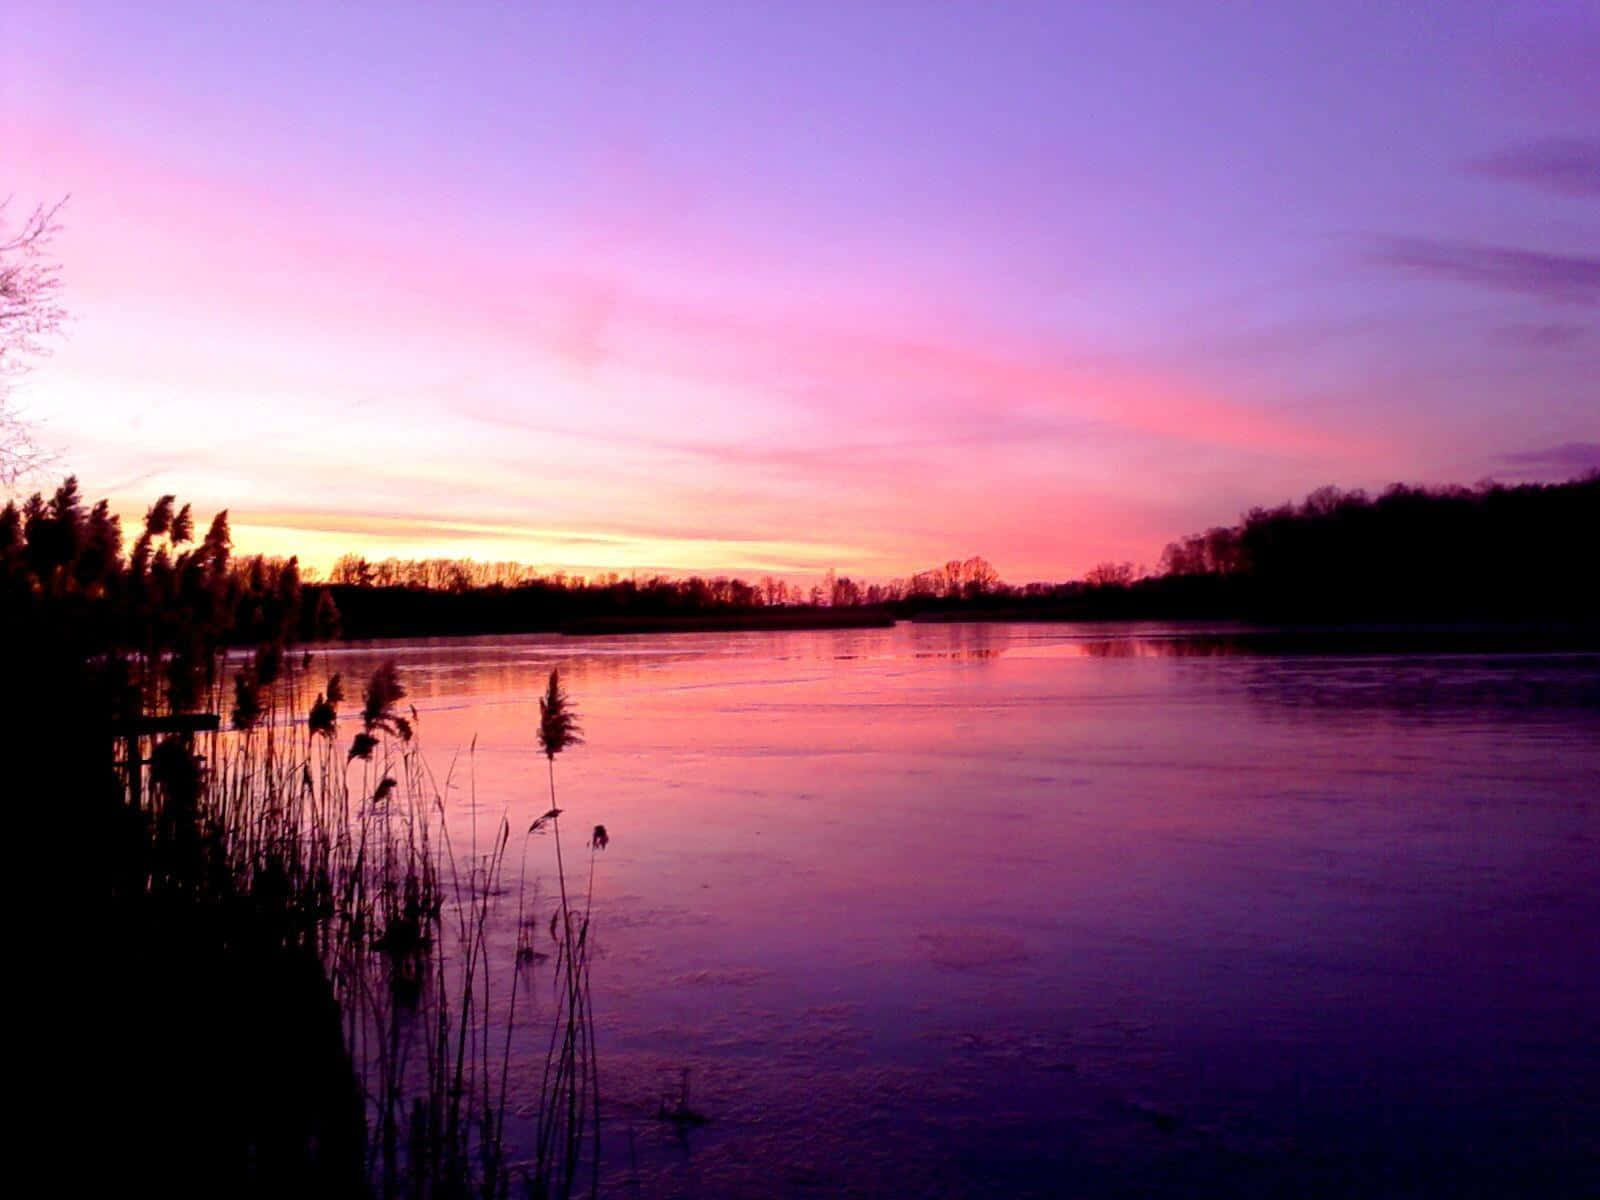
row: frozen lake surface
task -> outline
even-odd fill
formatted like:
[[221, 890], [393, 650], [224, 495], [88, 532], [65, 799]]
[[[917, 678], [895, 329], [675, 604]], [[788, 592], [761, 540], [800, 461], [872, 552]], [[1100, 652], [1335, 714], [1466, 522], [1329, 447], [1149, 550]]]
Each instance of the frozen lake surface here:
[[[1272, 657], [1166, 626], [904, 625], [879, 630], [397, 642], [331, 651], [326, 664], [358, 682], [381, 658], [395, 657], [422, 720], [422, 746], [441, 779], [455, 759], [450, 824], [461, 843], [485, 837], [505, 813], [517, 833], [548, 806], [535, 703], [551, 666], [561, 667], [588, 740], [556, 763], [567, 837], [604, 822], [613, 841], [597, 864], [594, 982], [606, 1119], [605, 1193], [623, 1196], [1591, 1196], [1600, 1194], [1600, 664], [1596, 655]], [[525, 1103], [545, 1049], [531, 1026], [513, 1049], [513, 1089]], [[685, 1085], [705, 1125], [683, 1129], [655, 1118]]]

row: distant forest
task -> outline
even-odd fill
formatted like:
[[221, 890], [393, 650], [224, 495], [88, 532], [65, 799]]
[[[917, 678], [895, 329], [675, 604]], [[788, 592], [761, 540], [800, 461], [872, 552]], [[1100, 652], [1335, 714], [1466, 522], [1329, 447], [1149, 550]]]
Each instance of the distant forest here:
[[1561, 484], [1430, 488], [1393, 485], [1376, 496], [1325, 486], [1297, 504], [1251, 509], [1236, 525], [1215, 527], [1167, 545], [1156, 573], [1143, 573], [1129, 563], [1104, 563], [1072, 582], [1008, 585], [983, 558], [972, 557], [886, 583], [864, 583], [830, 572], [819, 584], [803, 589], [776, 579], [575, 577], [539, 574], [519, 565], [443, 560], [369, 562], [349, 555], [335, 565], [328, 585], [349, 633], [359, 636], [463, 630], [486, 632], [581, 627], [592, 630], [655, 619], [706, 618], [787, 610], [868, 610], [890, 620], [1198, 618], [1293, 622], [1591, 621], [1600, 610], [1594, 546], [1600, 526], [1600, 472]]
[[816, 585], [801, 588], [777, 578], [581, 576], [539, 572], [519, 564], [434, 559], [369, 561], [347, 554], [321, 583], [304, 581], [294, 559], [229, 558], [226, 512], [196, 541], [188, 508], [161, 497], [126, 555], [118, 522], [104, 502], [87, 508], [71, 478], [50, 498], [39, 494], [0, 510], [0, 575], [9, 616], [56, 621], [90, 644], [114, 639], [116, 628], [174, 604], [205, 613], [204, 622], [171, 618], [175, 659], [203, 661], [201, 642], [275, 642], [280, 636], [357, 638], [550, 631], [594, 633], [660, 629], [882, 624], [895, 620], [1236, 619], [1278, 623], [1594, 622], [1599, 608], [1595, 546], [1600, 525], [1600, 472], [1561, 484], [1431, 488], [1394, 485], [1376, 496], [1322, 487], [1299, 504], [1251, 509], [1236, 525], [1215, 527], [1167, 545], [1156, 573], [1107, 562], [1072, 582], [1010, 585], [980, 556], [962, 559], [888, 583], [866, 583], [830, 572]]
[[1217, 527], [1170, 544], [1162, 555], [1161, 574], [1136, 589], [1177, 609], [1200, 609], [1277, 620], [1399, 620], [1416, 621], [1560, 619], [1593, 621], [1600, 612], [1596, 558], [1600, 537], [1600, 472], [1559, 484], [1430, 488], [1392, 485], [1377, 496], [1325, 486], [1299, 505], [1251, 509], [1235, 526]]

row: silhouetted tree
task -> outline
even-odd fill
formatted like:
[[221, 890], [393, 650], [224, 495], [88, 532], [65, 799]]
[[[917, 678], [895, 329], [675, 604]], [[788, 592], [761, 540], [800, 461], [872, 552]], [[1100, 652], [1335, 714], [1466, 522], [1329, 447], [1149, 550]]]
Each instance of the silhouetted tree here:
[[1562, 484], [1424, 488], [1394, 484], [1375, 497], [1327, 486], [1311, 492], [1301, 504], [1251, 508], [1236, 527], [1215, 528], [1168, 545], [1161, 560], [1165, 578], [1227, 584], [1238, 606], [1254, 615], [1318, 619], [1504, 617], [1540, 615], [1591, 616], [1598, 609], [1591, 561], [1573, 542], [1600, 520], [1600, 472]]
[[1000, 581], [997, 571], [986, 560], [979, 556], [973, 556], [962, 563], [960, 568], [961, 586], [961, 593], [969, 599], [985, 596], [995, 590]]
[[1133, 583], [1135, 578], [1135, 569], [1132, 563], [1102, 562], [1089, 570], [1085, 576], [1085, 583], [1095, 587], [1126, 587]]

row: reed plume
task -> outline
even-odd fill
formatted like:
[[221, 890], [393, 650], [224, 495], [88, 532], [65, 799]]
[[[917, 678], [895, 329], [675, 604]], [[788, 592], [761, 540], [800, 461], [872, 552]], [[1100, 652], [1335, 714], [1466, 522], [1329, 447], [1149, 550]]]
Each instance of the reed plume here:
[[[581, 744], [583, 740], [576, 713], [565, 690], [560, 683], [558, 669], [552, 669], [549, 676], [546, 693], [539, 699], [540, 717], [538, 740], [542, 752], [553, 762], [554, 757], [569, 747]], [[554, 799], [552, 785], [552, 808]]]
[[597, 826], [590, 842], [589, 886], [582, 914], [576, 914], [570, 902], [559, 826], [560, 808], [555, 794], [554, 757], [583, 741], [577, 714], [555, 668], [551, 670], [545, 693], [539, 700], [538, 744], [547, 761], [551, 807], [528, 827], [528, 837], [549, 827], [556, 852], [559, 907], [551, 916], [550, 930], [557, 947], [556, 973], [561, 990], [545, 1062], [532, 1186], [536, 1195], [570, 1195], [575, 1182], [586, 1137], [591, 1138], [591, 1192], [598, 1191], [599, 1131], [599, 1092], [588, 962], [590, 908], [592, 901], [594, 855], [608, 840], [603, 826]]

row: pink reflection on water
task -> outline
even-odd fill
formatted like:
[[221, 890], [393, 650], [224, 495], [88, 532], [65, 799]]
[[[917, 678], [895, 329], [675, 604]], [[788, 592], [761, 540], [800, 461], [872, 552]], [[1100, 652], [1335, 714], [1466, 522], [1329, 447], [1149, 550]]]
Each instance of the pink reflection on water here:
[[[1019, 1149], [1064, 1132], [1160, 1162], [1173, 1122], [1205, 1121], [1204, 1161], [1232, 1162], [1263, 1129], [1333, 1147], [1383, 1135], [1361, 1090], [1377, 1079], [1414, 1123], [1410, 1136], [1450, 1143], [1449, 1121], [1482, 1122], [1514, 1079], [1528, 1113], [1555, 1112], [1577, 1062], [1600, 1066], [1600, 1050], [1577, 996], [1600, 989], [1587, 944], [1600, 929], [1592, 797], [1600, 792], [1600, 732], [1590, 659], [1264, 659], [1150, 628], [1103, 632], [1062, 626], [904, 625], [888, 630], [570, 639], [531, 637], [336, 649], [326, 664], [355, 678], [392, 654], [422, 715], [421, 739], [438, 775], [455, 759], [449, 813], [458, 846], [506, 818], [520, 832], [549, 802], [535, 739], [538, 694], [557, 665], [578, 706], [587, 742], [556, 762], [566, 830], [606, 824], [613, 842], [597, 864], [597, 995], [616, 1136], [631, 1128], [662, 1195], [684, 1187], [688, 1161], [706, 1195], [739, 1190], [739, 1164], [769, 1152], [805, 1178], [803, 1146], [824, 1121], [838, 1161], [859, 1172], [935, 1163], [950, 1140]], [[686, 1067], [696, 1074], [695, 1104], [718, 1118], [683, 1149], [650, 1120], [654, 1095]], [[1029, 1097], [1009, 1124], [991, 1110], [1007, 1091]], [[1285, 1108], [1280, 1094], [1313, 1078], [1318, 1088]]]

